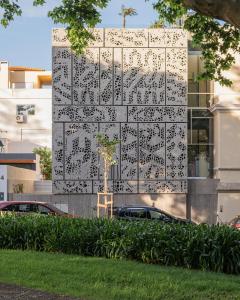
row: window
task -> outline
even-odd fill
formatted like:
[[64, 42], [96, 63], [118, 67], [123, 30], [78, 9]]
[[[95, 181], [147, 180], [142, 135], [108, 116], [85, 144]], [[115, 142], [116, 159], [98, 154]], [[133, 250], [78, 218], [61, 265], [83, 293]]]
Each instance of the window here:
[[42, 205], [38, 205], [38, 212], [41, 214], [50, 214], [52, 211], [48, 208], [47, 207]]
[[23, 203], [24, 204], [15, 204], [9, 205], [3, 209], [3, 211], [7, 211], [20, 212], [30, 212], [31, 210], [31, 204], [27, 204]]
[[209, 145], [188, 145], [188, 176], [191, 177], [212, 177], [213, 175], [213, 146]]
[[203, 71], [203, 65], [198, 52], [196, 55], [190, 54], [189, 57], [188, 100], [188, 177], [213, 177], [213, 116], [208, 108], [210, 106], [213, 95], [211, 88], [211, 82], [207, 81], [196, 82], [196, 75]]
[[17, 206], [15, 205], [8, 205], [8, 206], [2, 209], [2, 211], [17, 211]]
[[128, 209], [126, 212], [125, 216], [131, 217], [134, 218], [146, 218], [146, 213], [145, 209]]
[[18, 210], [16, 211], [23, 212], [30, 212], [31, 211], [30, 206], [30, 204], [19, 204], [15, 206], [18, 206]]
[[150, 212], [151, 219], [155, 219], [162, 220], [166, 222], [171, 221], [170, 217], [169, 217], [166, 215], [158, 211], [152, 210], [148, 211]]
[[35, 105], [31, 104], [25, 104], [21, 105], [17, 105], [16, 108], [16, 114], [19, 115], [35, 115]]

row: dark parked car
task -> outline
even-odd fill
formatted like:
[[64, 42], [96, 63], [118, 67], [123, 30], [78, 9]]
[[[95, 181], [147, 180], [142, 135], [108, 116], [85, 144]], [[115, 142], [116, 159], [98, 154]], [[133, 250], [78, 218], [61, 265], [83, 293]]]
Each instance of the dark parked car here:
[[35, 213], [47, 215], [55, 215], [59, 216], [72, 217], [72, 215], [66, 213], [60, 210], [54, 206], [48, 203], [43, 202], [27, 201], [3, 201], [5, 202], [0, 202], [0, 212], [11, 212], [19, 214]]
[[229, 222], [229, 224], [230, 226], [239, 230], [240, 230], [240, 215], [234, 218], [234, 219]]
[[167, 213], [161, 210], [154, 207], [142, 206], [126, 206], [128, 207], [124, 207], [114, 208], [114, 209], [113, 213], [115, 217], [119, 219], [132, 220], [156, 220], [161, 221], [165, 223], [177, 223], [181, 224], [192, 223], [190, 220], [178, 218]]

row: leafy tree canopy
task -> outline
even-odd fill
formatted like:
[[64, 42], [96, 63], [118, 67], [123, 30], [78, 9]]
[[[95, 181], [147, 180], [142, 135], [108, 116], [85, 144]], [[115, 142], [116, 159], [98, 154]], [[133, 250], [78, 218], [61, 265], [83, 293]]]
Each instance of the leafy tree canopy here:
[[[209, 0], [205, 1], [197, 0], [156, 0], [153, 6], [159, 15], [159, 19], [164, 20], [169, 23], [175, 23], [177, 19], [184, 17], [185, 19], [184, 28], [191, 32], [193, 44], [201, 47], [205, 67], [205, 71], [199, 75], [199, 79], [216, 80], [225, 85], [230, 85], [232, 82], [224, 77], [223, 71], [228, 70], [234, 62], [234, 53], [239, 52], [240, 50], [239, 44], [240, 40], [240, 0]], [[72, 45], [72, 49], [78, 54], [81, 54], [88, 43], [89, 39], [93, 38], [91, 33], [86, 29], [95, 27], [101, 20], [100, 10], [106, 7], [110, 0], [62, 0], [61, 4], [47, 14], [52, 18], [54, 22], [63, 24], [67, 27], [68, 37]], [[17, 0], [0, 0], [1, 16], [1, 24], [6, 27], [15, 17], [21, 15], [22, 12]], [[47, 0], [33, 0], [33, 6], [43, 5]]]

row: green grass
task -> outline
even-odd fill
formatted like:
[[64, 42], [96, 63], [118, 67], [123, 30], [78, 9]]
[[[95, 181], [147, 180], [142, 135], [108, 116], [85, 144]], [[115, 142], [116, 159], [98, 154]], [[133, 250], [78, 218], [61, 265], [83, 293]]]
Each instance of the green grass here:
[[172, 299], [176, 300], [180, 299], [184, 300], [191, 299], [240, 299], [240, 276], [236, 276], [176, 268], [153, 265], [148, 265], [131, 261], [123, 261], [92, 257], [84, 257], [72, 255], [37, 252], [8, 250], [0, 250], [0, 282], [7, 283], [12, 283], [55, 293], [69, 295], [85, 299], [104, 300], [119, 299], [123, 300], [154, 299]]

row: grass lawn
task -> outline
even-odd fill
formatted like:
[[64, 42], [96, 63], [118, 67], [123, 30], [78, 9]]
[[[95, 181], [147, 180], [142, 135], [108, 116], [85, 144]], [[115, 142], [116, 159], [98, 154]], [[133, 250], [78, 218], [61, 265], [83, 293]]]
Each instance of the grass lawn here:
[[85, 299], [104, 300], [118, 299], [125, 300], [129, 299], [133, 300], [144, 299], [172, 299], [176, 300], [180, 299], [184, 300], [191, 299], [240, 299], [240, 276], [235, 276], [190, 270], [179, 268], [150, 265], [129, 261], [110, 260], [102, 258], [83, 257], [71, 255], [44, 253], [24, 251], [0, 250], [0, 282], [5, 283], [11, 283], [47, 291], [54, 293], [63, 294], [78, 297]]

